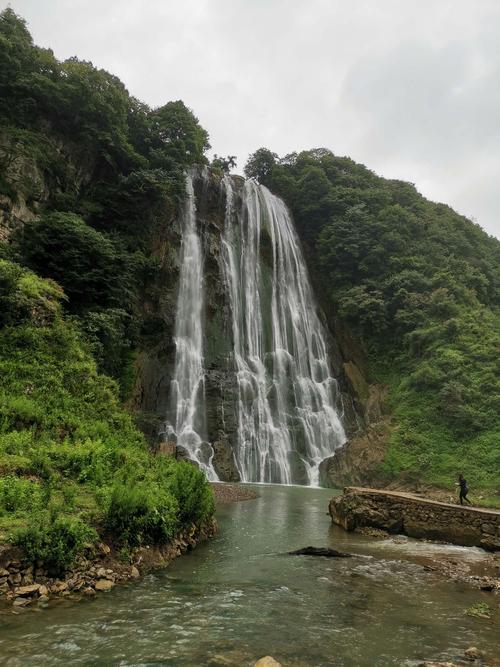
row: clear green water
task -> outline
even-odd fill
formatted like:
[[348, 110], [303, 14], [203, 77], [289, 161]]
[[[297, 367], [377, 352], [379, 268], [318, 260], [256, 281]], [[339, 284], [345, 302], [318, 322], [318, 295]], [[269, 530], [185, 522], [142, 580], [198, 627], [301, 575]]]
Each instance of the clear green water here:
[[[432, 547], [413, 542], [398, 544], [391, 540], [378, 542], [332, 528], [326, 512], [331, 491], [293, 487], [258, 487], [260, 498], [223, 507], [219, 511], [220, 536], [172, 564], [168, 569], [89, 601], [62, 602], [49, 610], [0, 616], [0, 664], [12, 667], [19, 665], [148, 665], [152, 666], [251, 665], [260, 656], [270, 654], [287, 666], [415, 666], [423, 659], [457, 660], [468, 646], [475, 645], [494, 655], [500, 638], [498, 596], [441, 580], [412, 561], [419, 552], [447, 550], [457, 558], [482, 559], [481, 552], [453, 547]], [[359, 555], [351, 559], [330, 559], [287, 556], [286, 551], [308, 545], [336, 547]], [[474, 619], [463, 614], [465, 609], [479, 600], [489, 603], [495, 611], [491, 620]]]

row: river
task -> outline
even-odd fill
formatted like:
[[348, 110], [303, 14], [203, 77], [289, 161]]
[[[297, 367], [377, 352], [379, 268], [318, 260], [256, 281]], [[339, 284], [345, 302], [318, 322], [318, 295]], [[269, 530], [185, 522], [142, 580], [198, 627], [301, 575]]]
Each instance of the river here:
[[[361, 667], [416, 666], [424, 659], [457, 660], [471, 644], [494, 654], [500, 635], [499, 610], [489, 620], [465, 616], [465, 609], [480, 601], [498, 607], [497, 597], [440, 578], [422, 568], [418, 558], [428, 552], [448, 552], [460, 559], [482, 560], [483, 551], [389, 539], [380, 541], [348, 533], [332, 526], [326, 510], [332, 490], [277, 486], [257, 486], [259, 498], [219, 507], [220, 536], [172, 563], [169, 568], [89, 601], [58, 601], [50, 609], [0, 615], [0, 664], [10, 667], [30, 665], [155, 666], [251, 666], [257, 658], [270, 653], [286, 667]], [[355, 558], [341, 559], [289, 556], [286, 551], [309, 545], [328, 546], [355, 554]]]

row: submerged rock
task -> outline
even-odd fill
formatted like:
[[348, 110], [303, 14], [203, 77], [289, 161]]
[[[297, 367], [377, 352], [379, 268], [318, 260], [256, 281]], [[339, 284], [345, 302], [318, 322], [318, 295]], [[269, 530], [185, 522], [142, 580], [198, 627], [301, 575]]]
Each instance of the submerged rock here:
[[287, 552], [291, 555], [303, 555], [318, 556], [334, 558], [345, 558], [352, 557], [352, 554], [337, 551], [333, 549], [316, 547], [309, 546], [293, 551]]
[[483, 652], [478, 649], [479, 648], [473, 647], [468, 647], [464, 652], [465, 658], [471, 662], [482, 659], [484, 656]]

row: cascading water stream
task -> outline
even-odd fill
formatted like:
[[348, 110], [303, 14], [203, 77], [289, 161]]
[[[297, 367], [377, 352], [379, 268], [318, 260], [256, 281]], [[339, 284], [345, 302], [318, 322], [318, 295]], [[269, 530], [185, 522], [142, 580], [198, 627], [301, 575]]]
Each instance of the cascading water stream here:
[[[232, 315], [233, 340], [238, 392], [238, 433], [235, 454], [236, 465], [243, 481], [319, 484], [319, 464], [345, 441], [345, 434], [336, 406], [337, 384], [330, 371], [324, 331], [316, 312], [316, 307], [305, 264], [290, 216], [283, 202], [253, 181], [245, 181], [241, 213], [234, 210], [233, 179], [225, 176], [226, 209], [223, 239], [223, 272], [228, 289]], [[266, 244], [271, 247], [272, 269], [268, 270], [262, 259], [262, 249]]]
[[[226, 200], [224, 227], [221, 238], [221, 273], [231, 312], [232, 360], [235, 375], [237, 431], [233, 438], [233, 451], [236, 467], [242, 481], [319, 485], [319, 464], [345, 442], [345, 434], [337, 408], [338, 392], [336, 380], [331, 374], [324, 331], [316, 311], [316, 306], [306, 267], [292, 221], [284, 203], [265, 188], [250, 180], [244, 183], [236, 206], [235, 183], [230, 176], [224, 176], [222, 189]], [[198, 230], [192, 173], [186, 181], [187, 198], [182, 219], [181, 267], [175, 331], [176, 356], [174, 377], [171, 385], [172, 418], [165, 430], [205, 472], [210, 480], [219, 479], [213, 465], [213, 448], [204, 440], [205, 424], [203, 342], [203, 254]]]
[[174, 377], [171, 385], [172, 422], [167, 424], [166, 429], [168, 438], [174, 436], [178, 446], [182, 447], [197, 464], [203, 469], [210, 480], [218, 480], [211, 461], [213, 453], [210, 446], [200, 437], [204, 430], [204, 381], [202, 316], [203, 302], [203, 257], [200, 240], [196, 225], [196, 209], [193, 182], [193, 177], [190, 173], [186, 179], [186, 202], [181, 222], [182, 232], [180, 277], [175, 329], [176, 356]]

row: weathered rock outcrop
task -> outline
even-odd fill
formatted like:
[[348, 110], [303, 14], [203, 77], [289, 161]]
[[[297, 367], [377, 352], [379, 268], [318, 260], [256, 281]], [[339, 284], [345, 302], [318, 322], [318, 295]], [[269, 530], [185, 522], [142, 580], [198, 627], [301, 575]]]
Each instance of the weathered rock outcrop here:
[[382, 529], [392, 533], [400, 533], [413, 537], [449, 542], [465, 546], [477, 546], [489, 550], [500, 550], [500, 511], [457, 505], [430, 500], [410, 494], [353, 487], [347, 487], [342, 495], [331, 499], [329, 510], [333, 522], [349, 531], [364, 527], [372, 527]]
[[347, 376], [355, 379], [351, 387], [351, 392], [356, 396], [361, 413], [362, 421], [357, 431], [353, 433], [347, 442], [335, 452], [334, 456], [327, 458], [321, 465], [320, 470], [322, 482], [326, 486], [340, 487], [353, 484], [373, 484], [381, 481], [378, 469], [384, 458], [387, 444], [391, 429], [390, 419], [385, 402], [387, 389], [380, 385], [368, 385], [364, 379], [359, 368], [352, 362], [343, 365], [348, 369]]

